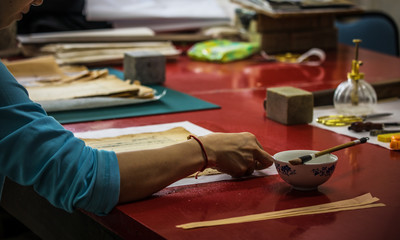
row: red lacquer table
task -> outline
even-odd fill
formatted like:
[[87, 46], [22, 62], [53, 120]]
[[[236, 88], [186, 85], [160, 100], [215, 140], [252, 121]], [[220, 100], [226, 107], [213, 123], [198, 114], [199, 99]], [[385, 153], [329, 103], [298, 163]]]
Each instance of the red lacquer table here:
[[[339, 162], [332, 178], [317, 191], [303, 192], [293, 190], [278, 175], [244, 180], [235, 180], [169, 188], [163, 190], [146, 200], [117, 206], [108, 216], [100, 217], [78, 211], [73, 214], [67, 214], [60, 210], [52, 208], [47, 202], [35, 195], [31, 189], [18, 186], [10, 181], [6, 183], [2, 205], [43, 238], [71, 238], [175, 239], [333, 239], [399, 239], [400, 209], [400, 152], [369, 144], [364, 144], [337, 152]], [[221, 109], [208, 110], [81, 123], [65, 124], [66, 128], [74, 132], [184, 121], [188, 121], [215, 132], [235, 132], [248, 131], [254, 133], [266, 150], [272, 154], [288, 149], [323, 149], [349, 141], [352, 138], [307, 125], [286, 126], [267, 119], [262, 105], [267, 87], [292, 86], [311, 91], [333, 89], [346, 78], [354, 55], [353, 47], [340, 46], [337, 52], [328, 52], [326, 62], [320, 67], [311, 67], [279, 63], [263, 62], [253, 59], [226, 64], [218, 64], [192, 61], [183, 56], [167, 65], [165, 86], [219, 105]], [[219, 219], [331, 202], [355, 197], [368, 192], [382, 200], [386, 207], [287, 218], [188, 230], [177, 229], [176, 225], [196, 221]], [[375, 83], [400, 78], [400, 59], [361, 49], [360, 58], [364, 63], [362, 69], [368, 82]], [[27, 205], [21, 206], [22, 201]]]

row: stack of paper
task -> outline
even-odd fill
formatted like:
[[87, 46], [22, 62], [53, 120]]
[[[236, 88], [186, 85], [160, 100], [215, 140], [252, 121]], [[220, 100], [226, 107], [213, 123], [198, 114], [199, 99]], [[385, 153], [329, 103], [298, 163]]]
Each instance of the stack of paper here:
[[99, 29], [76, 31], [53, 32], [45, 33], [38, 33], [23, 35], [18, 35], [18, 40], [23, 44], [40, 44], [53, 43], [64, 42], [62, 43], [71, 42], [110, 42], [133, 41], [145, 38], [150, 39], [148, 38], [154, 37], [155, 33], [151, 29], [144, 27], [138, 27], [136, 28], [110, 29]]
[[127, 42], [125, 43], [80, 43], [72, 44], [74, 43], [60, 44], [49, 44], [40, 48], [40, 52], [43, 54], [53, 54], [55, 57], [58, 64], [81, 64], [92, 65], [98, 63], [104, 63], [106, 62], [121, 63], [123, 60], [125, 52], [144, 51], [149, 50], [158, 52], [168, 58], [172, 58], [177, 56], [182, 52], [176, 48], [171, 42]]
[[155, 90], [149, 87], [143, 86], [138, 81], [122, 80], [113, 75], [109, 74], [107, 69], [94, 70], [90, 70], [83, 66], [71, 66], [59, 67], [52, 56], [45, 56], [35, 58], [6, 62], [5, 64], [11, 72], [21, 84], [25, 86], [31, 99], [41, 104], [48, 111], [57, 111], [79, 109], [84, 109], [122, 105], [139, 103], [153, 101], [160, 99], [165, 93], [157, 96]]
[[348, 0], [323, 0], [325, 1], [317, 0], [230, 0], [233, 2], [262, 14], [271, 15], [269, 14], [284, 13], [297, 13], [301, 12], [305, 13], [314, 10], [319, 11], [322, 9], [331, 9], [336, 12], [340, 8], [348, 8], [355, 7], [354, 3]]
[[181, 53], [171, 42], [161, 38], [157, 41], [154, 31], [145, 27], [138, 27], [136, 28], [102, 29], [96, 30], [70, 31], [46, 33], [38, 33], [26, 35], [19, 35], [18, 38], [22, 45], [22, 51], [25, 56], [30, 57], [51, 54], [55, 57], [58, 64], [77, 64], [94, 65], [116, 63], [121, 64], [124, 57], [124, 53], [134, 51], [142, 51], [147, 50], [156, 51], [168, 58], [173, 58], [177, 56]]

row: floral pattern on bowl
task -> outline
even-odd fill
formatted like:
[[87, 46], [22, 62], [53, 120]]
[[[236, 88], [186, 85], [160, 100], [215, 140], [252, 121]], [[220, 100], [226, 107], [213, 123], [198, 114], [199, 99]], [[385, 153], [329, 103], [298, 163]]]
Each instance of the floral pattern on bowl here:
[[285, 175], [289, 176], [295, 174], [296, 174], [296, 170], [292, 170], [292, 169], [289, 165], [285, 165], [281, 166], [282, 165], [278, 163], [277, 165], [276, 163], [276, 168], [279, 173]]
[[329, 167], [323, 167], [320, 169], [321, 168], [312, 169], [312, 171], [314, 174], [314, 176], [331, 176], [335, 169], [335, 165], [333, 165]]

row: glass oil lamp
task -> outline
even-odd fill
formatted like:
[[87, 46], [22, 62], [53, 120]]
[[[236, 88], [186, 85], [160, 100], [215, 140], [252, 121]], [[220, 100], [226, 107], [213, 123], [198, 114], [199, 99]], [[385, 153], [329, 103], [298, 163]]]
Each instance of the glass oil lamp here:
[[376, 93], [372, 86], [364, 80], [364, 74], [359, 71], [362, 61], [358, 61], [358, 53], [359, 43], [362, 41], [359, 39], [355, 39], [352, 41], [356, 44], [355, 54], [355, 58], [352, 62], [352, 67], [351, 72], [348, 73], [347, 77], [347, 81], [340, 83], [336, 89], [334, 93], [334, 98], [333, 100], [335, 109], [339, 114], [348, 115], [358, 115], [356, 116], [364, 115], [372, 113], [377, 102], [377, 98]]

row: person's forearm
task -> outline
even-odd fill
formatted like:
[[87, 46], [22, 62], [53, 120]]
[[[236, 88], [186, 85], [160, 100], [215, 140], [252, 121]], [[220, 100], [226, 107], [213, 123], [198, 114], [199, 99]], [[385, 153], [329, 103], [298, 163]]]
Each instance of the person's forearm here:
[[[233, 177], [240, 177], [252, 174], [255, 169], [262, 169], [270, 166], [273, 162], [272, 156], [263, 150], [261, 145], [253, 134], [244, 132], [246, 133], [215, 133], [193, 139], [171, 146], [157, 149], [122, 153], [117, 154], [120, 171], [120, 196], [119, 201], [124, 202], [137, 200], [145, 198], [178, 180], [188, 176], [205, 167], [212, 167]], [[208, 160], [205, 160], [206, 155]]]
[[138, 200], [147, 197], [174, 182], [192, 174], [203, 167], [205, 162], [201, 149], [198, 143], [192, 139], [176, 145], [153, 150], [136, 151], [121, 153], [117, 153], [120, 171], [120, 202], [125, 202]]

